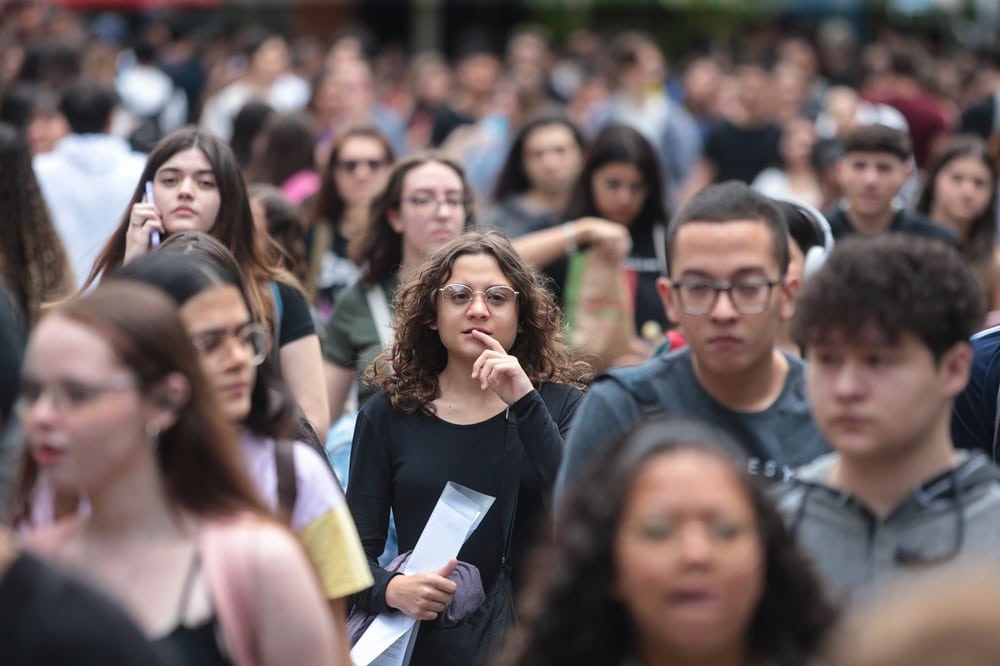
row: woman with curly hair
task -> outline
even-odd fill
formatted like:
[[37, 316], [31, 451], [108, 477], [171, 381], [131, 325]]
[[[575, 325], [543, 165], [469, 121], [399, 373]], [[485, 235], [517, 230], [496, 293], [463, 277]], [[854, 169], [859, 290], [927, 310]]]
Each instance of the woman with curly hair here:
[[924, 187], [916, 205], [917, 210], [927, 215], [938, 225], [952, 230], [958, 238], [961, 248], [969, 260], [985, 292], [989, 311], [1000, 311], [1000, 252], [997, 248], [996, 230], [998, 167], [986, 144], [974, 136], [959, 136], [951, 139], [934, 157], [929, 167]]
[[735, 444], [715, 428], [695, 422], [657, 420], [641, 424], [595, 459], [562, 506], [559, 538], [546, 546], [535, 561], [522, 609], [523, 624], [498, 663], [503, 666], [567, 666], [585, 663], [608, 665], [711, 664], [718, 666], [802, 666], [812, 663], [834, 618], [807, 563], [762, 486], [750, 476]]
[[[476, 646], [450, 640], [434, 621], [456, 593], [458, 585], [447, 577], [455, 566], [454, 560], [437, 571], [397, 576], [376, 564], [385, 542], [390, 508], [394, 512], [400, 552], [413, 549], [445, 484], [450, 480], [494, 497], [501, 497], [504, 467], [515, 469], [517, 496], [497, 501], [460, 551], [457, 558], [477, 568], [487, 595], [507, 566], [516, 585], [528, 547], [540, 537], [539, 525], [546, 514], [569, 424], [582, 393], [578, 388], [588, 368], [572, 362], [560, 336], [561, 314], [538, 273], [522, 260], [499, 232], [467, 232], [435, 253], [400, 291], [396, 299], [395, 340], [390, 351], [378, 358], [368, 374], [381, 389], [360, 412], [355, 433], [347, 498], [375, 579], [374, 587], [356, 596], [356, 605], [373, 614], [398, 610], [423, 623], [410, 664], [477, 664], [468, 651]], [[516, 508], [511, 519], [501, 507], [510, 499]], [[505, 449], [521, 462], [515, 466], [505, 464]], [[510, 558], [503, 557], [509, 534]]]
[[2, 278], [29, 326], [36, 321], [44, 304], [64, 299], [73, 292], [75, 285], [70, 265], [62, 243], [52, 223], [32, 168], [31, 156], [25, 141], [14, 127], [0, 123], [0, 208], [3, 212], [3, 224], [0, 230], [0, 262]]

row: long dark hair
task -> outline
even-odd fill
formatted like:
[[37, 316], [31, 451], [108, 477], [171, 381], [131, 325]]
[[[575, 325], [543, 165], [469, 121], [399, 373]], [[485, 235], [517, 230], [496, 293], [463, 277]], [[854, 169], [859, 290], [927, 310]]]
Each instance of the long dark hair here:
[[367, 138], [377, 141], [383, 148], [387, 165], [394, 161], [394, 154], [390, 143], [383, 133], [374, 126], [364, 125], [349, 128], [341, 133], [333, 145], [326, 165], [322, 171], [321, 185], [306, 214], [305, 221], [307, 227], [314, 227], [319, 220], [326, 219], [336, 227], [340, 222], [346, 207], [342, 194], [337, 189], [334, 172], [338, 167], [341, 152], [347, 142], [354, 138]]
[[[241, 272], [234, 258], [219, 241], [201, 232], [187, 232], [172, 236], [160, 251], [140, 257], [119, 269], [112, 275], [116, 279], [138, 281], [161, 289], [175, 301], [178, 308], [206, 289], [221, 285], [233, 286], [237, 289], [247, 309], [251, 312]], [[296, 408], [290, 393], [271, 363], [264, 362], [257, 367], [255, 382], [252, 389], [250, 410], [243, 425], [253, 432], [271, 438], [291, 438], [297, 435]]]
[[[397, 271], [401, 263], [403, 254], [403, 237], [392, 228], [389, 220], [389, 211], [400, 211], [405, 178], [412, 170], [429, 163], [440, 163], [454, 170], [462, 182], [464, 198], [471, 207], [475, 195], [465, 176], [464, 171], [458, 163], [437, 153], [422, 153], [402, 159], [394, 165], [383, 190], [372, 202], [365, 231], [353, 238], [349, 246], [350, 259], [362, 269], [360, 280], [365, 285], [377, 284]], [[472, 229], [475, 225], [474, 209], [469, 208], [464, 229]]]
[[43, 303], [60, 300], [73, 292], [74, 286], [70, 265], [63, 245], [54, 227], [33, 170], [28, 147], [19, 132], [9, 125], [0, 123], [0, 206], [4, 221], [0, 235], [0, 274], [29, 325], [37, 320]]
[[990, 199], [986, 208], [971, 224], [966, 238], [959, 239], [962, 248], [966, 255], [977, 265], [992, 261], [996, 238], [997, 193], [998, 167], [986, 144], [976, 136], [965, 135], [952, 138], [934, 157], [929, 166], [924, 186], [916, 205], [916, 210], [929, 216], [935, 202], [935, 182], [940, 172], [954, 160], [968, 157], [976, 159], [986, 166], [990, 174]]
[[556, 125], [566, 127], [571, 133], [577, 146], [582, 150], [586, 144], [582, 133], [570, 119], [563, 115], [550, 115], [537, 116], [525, 123], [516, 134], [508, 152], [507, 158], [498, 176], [493, 198], [497, 203], [511, 195], [519, 195], [530, 189], [531, 185], [524, 167], [524, 146], [531, 133], [538, 129]]
[[[248, 510], [262, 516], [270, 516], [243, 469], [242, 457], [234, 429], [224, 420], [214, 393], [201, 371], [196, 352], [181, 321], [175, 304], [160, 290], [130, 281], [109, 280], [88, 293], [66, 302], [45, 315], [62, 317], [89, 328], [106, 340], [123, 365], [129, 368], [137, 378], [140, 391], [149, 396], [171, 372], [183, 375], [190, 387], [188, 401], [176, 406], [176, 422], [158, 435], [157, 458], [167, 497], [171, 504], [202, 517], [225, 515]], [[22, 520], [30, 515], [29, 498], [37, 476], [37, 466], [29, 456], [25, 456], [19, 487], [17, 513]]]
[[[394, 408], [404, 413], [433, 411], [432, 401], [439, 396], [438, 376], [447, 365], [447, 352], [438, 332], [429, 328], [437, 319], [437, 291], [448, 277], [456, 260], [464, 255], [486, 255], [494, 258], [518, 295], [517, 300], [520, 330], [509, 353], [517, 358], [533, 384], [549, 381], [581, 385], [589, 378], [590, 368], [586, 364], [573, 361], [561, 335], [562, 322], [559, 308], [539, 272], [521, 259], [505, 235], [496, 231], [469, 231], [452, 240], [428, 259], [413, 279], [398, 291], [395, 301], [395, 340], [391, 351], [380, 356], [369, 369], [367, 377], [388, 392]], [[392, 372], [385, 372], [387, 360], [392, 361]]]
[[706, 453], [724, 462], [733, 472], [753, 506], [765, 559], [763, 593], [747, 631], [747, 653], [773, 664], [802, 666], [816, 655], [835, 614], [823, 599], [820, 586], [762, 485], [748, 473], [739, 449], [725, 434], [703, 423], [658, 419], [640, 424], [612, 445], [597, 453], [565, 499], [557, 539], [539, 548], [521, 606], [523, 623], [499, 663], [505, 666], [568, 666], [582, 663], [623, 664], [634, 653], [635, 635], [625, 608], [611, 593], [615, 577], [614, 540], [637, 474], [656, 456], [687, 450]]
[[217, 218], [208, 233], [222, 242], [233, 254], [247, 278], [246, 287], [252, 312], [256, 318], [268, 322], [273, 321], [274, 309], [268, 285], [270, 280], [275, 279], [296, 286], [296, 280], [284, 270], [269, 265], [264, 247], [270, 238], [260, 243], [252, 217], [245, 183], [230, 147], [213, 134], [194, 128], [184, 128], [171, 133], [162, 139], [148, 156], [147, 162], [131, 199], [117, 228], [103, 248], [85, 282], [84, 290], [123, 264], [125, 243], [132, 206], [143, 199], [146, 182], [153, 180], [158, 169], [175, 154], [191, 148], [198, 148], [203, 152], [211, 166], [217, 185], [221, 202]]
[[665, 206], [662, 169], [655, 151], [648, 141], [636, 129], [623, 125], [613, 124], [605, 127], [591, 142], [585, 154], [583, 168], [574, 188], [567, 209], [567, 218], [572, 219], [589, 216], [601, 216], [596, 207], [592, 185], [592, 178], [595, 171], [611, 163], [624, 163], [634, 165], [641, 175], [646, 186], [646, 199], [637, 217], [629, 224], [633, 237], [644, 232], [650, 232], [656, 223], [665, 224], [669, 218]]

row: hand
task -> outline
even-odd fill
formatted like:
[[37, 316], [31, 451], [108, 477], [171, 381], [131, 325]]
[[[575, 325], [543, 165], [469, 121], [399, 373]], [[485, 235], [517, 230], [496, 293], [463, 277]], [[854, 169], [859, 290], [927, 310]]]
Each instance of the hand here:
[[588, 245], [609, 262], [616, 264], [629, 255], [632, 247], [631, 235], [627, 226], [596, 217], [584, 217], [576, 221], [577, 229], [577, 243]]
[[156, 229], [161, 235], [165, 234], [165, 229], [163, 225], [160, 213], [155, 205], [145, 202], [145, 196], [143, 201], [132, 206], [129, 218], [129, 225], [126, 232], [126, 244], [124, 258], [124, 264], [149, 252], [151, 232]]
[[533, 386], [516, 357], [508, 354], [496, 339], [481, 331], [474, 329], [471, 334], [487, 347], [476, 360], [473, 366], [472, 379], [480, 379], [481, 390], [491, 389], [509, 406], [533, 390]]
[[452, 558], [439, 570], [392, 577], [386, 588], [385, 599], [388, 606], [399, 610], [419, 621], [434, 620], [450, 602], [457, 588], [457, 584], [447, 578], [454, 570], [457, 565], [457, 559]]

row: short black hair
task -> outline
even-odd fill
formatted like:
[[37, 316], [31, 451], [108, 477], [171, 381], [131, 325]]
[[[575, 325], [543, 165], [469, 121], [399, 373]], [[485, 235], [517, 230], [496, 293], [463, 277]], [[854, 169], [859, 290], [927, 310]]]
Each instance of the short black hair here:
[[845, 137], [843, 143], [844, 154], [855, 152], [876, 153], [887, 153], [893, 155], [906, 162], [912, 155], [912, 145], [908, 132], [878, 124], [869, 124], [853, 128]]
[[981, 327], [985, 313], [984, 294], [970, 267], [957, 250], [940, 240], [899, 233], [890, 233], [874, 238], [850, 238], [838, 243], [826, 262], [804, 285], [797, 299], [791, 332], [796, 342], [804, 348], [821, 341], [833, 331], [857, 337], [868, 325], [873, 325], [892, 342], [905, 333], [912, 333], [927, 346], [936, 360], [956, 344], [967, 340]]
[[707, 186], [697, 194], [675, 214], [668, 225], [666, 241], [666, 252], [669, 276], [673, 248], [680, 228], [694, 222], [716, 222], [721, 223], [745, 220], [760, 221], [766, 225], [773, 241], [773, 255], [782, 274], [786, 273], [789, 262], [788, 227], [784, 217], [772, 200], [739, 181], [734, 180]]
[[73, 134], [97, 134], [104, 133], [108, 126], [116, 101], [116, 96], [112, 89], [92, 81], [80, 80], [68, 87], [61, 97], [59, 104], [59, 110], [64, 116]]

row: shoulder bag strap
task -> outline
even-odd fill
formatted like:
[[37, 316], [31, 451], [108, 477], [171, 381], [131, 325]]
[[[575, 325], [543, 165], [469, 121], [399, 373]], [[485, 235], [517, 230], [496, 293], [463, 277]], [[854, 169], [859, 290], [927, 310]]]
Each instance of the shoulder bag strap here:
[[506, 423], [505, 442], [501, 475], [500, 506], [503, 511], [503, 522], [505, 534], [502, 562], [505, 567], [510, 566], [513, 525], [516, 514], [519, 493], [520, 479], [520, 464], [522, 447], [517, 430], [516, 420], [512, 417], [509, 406], [505, 414]]
[[382, 286], [376, 283], [369, 286], [365, 291], [369, 308], [373, 317], [380, 342], [383, 348], [387, 348], [391, 345], [394, 338], [394, 332], [391, 326], [391, 316], [385, 292]]
[[287, 439], [275, 439], [274, 451], [277, 483], [277, 503], [276, 512], [280, 520], [287, 525], [291, 525], [293, 512], [297, 497], [297, 483], [294, 459], [294, 442]]

